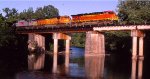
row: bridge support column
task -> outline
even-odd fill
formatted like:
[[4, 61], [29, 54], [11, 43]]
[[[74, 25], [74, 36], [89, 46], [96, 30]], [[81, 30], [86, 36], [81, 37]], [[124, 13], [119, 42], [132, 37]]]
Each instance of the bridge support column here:
[[57, 59], [58, 47], [58, 39], [54, 39], [54, 46], [53, 59], [53, 73], [57, 73]]
[[[144, 37], [145, 35], [142, 31], [136, 30], [132, 30], [131, 33], [132, 38], [133, 36], [132, 49], [132, 66], [131, 79], [137, 79], [136, 76], [137, 75], [138, 75], [138, 79], [142, 79], [143, 65], [144, 56], [143, 55], [143, 50], [144, 46], [143, 48], [144, 41]], [[137, 63], [138, 61], [138, 65]]]
[[45, 37], [41, 35], [37, 34], [29, 34], [29, 39], [28, 44], [29, 42], [28, 47], [29, 51], [28, 60], [28, 68], [31, 70], [38, 70], [44, 68], [45, 54]]
[[65, 51], [67, 55], [70, 51], [70, 39], [67, 39], [66, 42], [66, 51]]
[[133, 40], [132, 49], [132, 57], [135, 58], [137, 57], [137, 38], [138, 37], [134, 36], [132, 42]]
[[144, 38], [145, 34], [141, 31], [137, 30], [132, 30], [131, 33], [132, 38], [133, 36], [132, 41], [132, 58], [136, 58], [135, 59], [138, 57], [143, 58], [143, 50], [144, 46], [143, 48]]
[[144, 45], [143, 47], [144, 40], [144, 37], [139, 37], [139, 56], [142, 57], [143, 55], [143, 49]]
[[86, 38], [85, 51], [85, 56], [99, 55], [105, 55], [105, 39], [103, 34], [98, 32], [93, 32], [91, 31], [86, 33]]
[[67, 67], [68, 69], [69, 65], [69, 60], [70, 48], [70, 39], [67, 39], [66, 41], [66, 45], [65, 58], [65, 67]]
[[54, 54], [57, 54], [58, 50], [58, 39], [54, 39]]
[[58, 48], [58, 40], [61, 39], [62, 39], [66, 40], [66, 44], [65, 57], [65, 66], [68, 71], [69, 65], [69, 57], [70, 47], [70, 43], [71, 37], [68, 35], [61, 33], [55, 33], [53, 34], [54, 44], [54, 50], [53, 63], [53, 73], [57, 73], [57, 62]]

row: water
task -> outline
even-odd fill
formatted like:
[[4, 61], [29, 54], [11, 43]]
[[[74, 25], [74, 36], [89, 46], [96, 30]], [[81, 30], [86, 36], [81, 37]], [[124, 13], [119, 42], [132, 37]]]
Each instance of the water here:
[[[147, 56], [144, 60], [145, 61], [140, 61], [132, 60], [131, 57], [130, 53], [124, 53], [120, 52], [116, 54], [112, 54], [108, 56], [86, 57], [84, 59], [84, 48], [71, 47], [70, 61], [69, 66], [67, 69], [65, 66], [65, 59], [64, 55], [60, 55], [58, 56], [58, 60], [57, 73], [53, 74], [52, 71], [53, 70], [52, 66], [52, 56], [47, 56], [46, 59], [45, 66], [44, 70], [34, 71], [29, 71], [28, 72], [26, 64], [28, 63], [24, 60], [20, 60], [18, 59], [22, 59], [18, 56], [17, 57], [18, 60], [14, 60], [7, 58], [5, 59], [6, 63], [2, 60], [0, 60], [0, 79], [150, 79], [149, 72], [150, 68], [148, 67], [150, 66], [149, 59]], [[21, 61], [22, 63], [20, 64], [17, 62]], [[137, 78], [141, 76], [143, 77], [141, 78]], [[135, 73], [136, 71], [136, 75]]]

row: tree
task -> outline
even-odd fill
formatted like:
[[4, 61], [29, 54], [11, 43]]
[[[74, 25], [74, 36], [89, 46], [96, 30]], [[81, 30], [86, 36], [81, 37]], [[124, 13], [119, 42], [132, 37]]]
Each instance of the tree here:
[[34, 8], [30, 7], [26, 10], [27, 9], [23, 10], [24, 11], [20, 13], [19, 16], [19, 20], [30, 20], [35, 18], [35, 14], [33, 9]]
[[59, 12], [58, 9], [51, 5], [46, 6], [37, 8], [35, 12], [36, 18], [36, 19], [40, 19], [51, 18], [59, 16]]
[[6, 26], [11, 26], [12, 25], [17, 21], [18, 17], [18, 11], [14, 8], [10, 9], [8, 8], [4, 8], [3, 11], [5, 15], [3, 20], [5, 21], [3, 22], [5, 25]]
[[20, 13], [19, 16], [19, 20], [26, 20], [39, 19], [46, 19], [55, 17], [59, 16], [59, 12], [58, 9], [51, 5], [47, 5], [49, 6], [39, 7], [34, 11], [32, 7], [31, 7], [27, 9], [23, 10], [24, 11]]
[[[56, 17], [59, 15], [58, 10], [58, 9], [51, 5], [47, 5], [49, 6], [46, 6], [38, 8], [37, 9], [35, 12], [32, 7], [31, 7], [26, 10], [26, 9], [22, 12], [18, 13], [18, 12], [15, 8], [9, 9], [11, 8], [5, 8], [1, 10], [4, 12], [4, 17], [1, 12], [0, 15], [0, 48], [3, 47], [15, 47], [15, 46], [17, 42], [16, 36], [14, 30], [12, 26], [15, 22], [16, 24], [16, 21], [21, 20], [25, 20], [38, 19], [42, 19]], [[39, 14], [41, 15], [38, 15]]]
[[133, 24], [143, 24], [150, 23], [150, 17], [149, 19], [150, 15], [150, 1], [148, 0], [141, 1], [137, 0], [122, 0], [119, 2], [118, 9], [119, 7], [118, 12], [118, 14], [122, 22]]
[[72, 35], [71, 33], [72, 39], [71, 45], [74, 46], [81, 47], [85, 47], [85, 37], [86, 37], [85, 33], [73, 33]]
[[2, 16], [2, 12], [0, 15], [0, 26], [4, 20], [4, 17]]
[[12, 24], [15, 23], [18, 17], [17, 18], [18, 15], [17, 10], [13, 8], [12, 9], [6, 8], [4, 8], [3, 11], [5, 14], [5, 16], [3, 16], [1, 12], [0, 17], [0, 47], [5, 47], [9, 46], [7, 47], [12, 46], [13, 43], [15, 43], [15, 36], [13, 30], [14, 29], [10, 26], [14, 25]]

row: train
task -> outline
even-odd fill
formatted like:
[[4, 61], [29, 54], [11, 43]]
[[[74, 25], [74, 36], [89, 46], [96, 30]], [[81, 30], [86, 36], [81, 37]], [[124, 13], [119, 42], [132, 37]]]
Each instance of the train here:
[[46, 26], [59, 26], [63, 25], [66, 26], [70, 26], [74, 24], [82, 24], [80, 23], [84, 24], [82, 23], [87, 24], [97, 23], [100, 24], [113, 24], [118, 22], [119, 20], [117, 14], [113, 11], [104, 11], [100, 12], [86, 13], [83, 14], [71, 15], [71, 17], [67, 16], [60, 16], [53, 18], [46, 19], [34, 20], [27, 21], [25, 20], [20, 20], [16, 23], [16, 27], [19, 27], [28, 26], [26, 27], [31, 26], [37, 27]]

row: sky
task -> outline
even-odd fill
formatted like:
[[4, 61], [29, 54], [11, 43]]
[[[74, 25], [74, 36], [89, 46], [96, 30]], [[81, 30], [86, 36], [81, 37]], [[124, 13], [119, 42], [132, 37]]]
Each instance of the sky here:
[[59, 13], [61, 16], [66, 15], [70, 15], [68, 16], [72, 15], [84, 13], [98, 12], [110, 10], [116, 11], [117, 9], [118, 0], [1, 0], [0, 3], [0, 13], [2, 13], [2, 9], [7, 7], [10, 8], [15, 8], [19, 11], [17, 12], [21, 12], [25, 9], [28, 9], [29, 7], [33, 7], [34, 11], [37, 7], [43, 7], [45, 5], [52, 5], [59, 10]]

